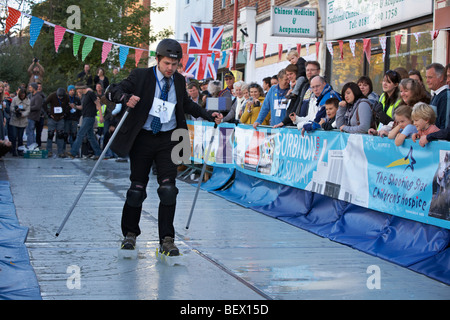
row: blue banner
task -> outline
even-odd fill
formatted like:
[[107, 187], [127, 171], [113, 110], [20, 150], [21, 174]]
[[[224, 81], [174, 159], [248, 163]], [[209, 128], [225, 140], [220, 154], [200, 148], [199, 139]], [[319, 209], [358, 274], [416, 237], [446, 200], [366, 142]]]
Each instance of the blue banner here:
[[188, 121], [193, 149], [192, 160], [201, 163], [214, 133], [215, 138], [206, 163], [215, 166], [233, 168], [251, 176], [321, 194], [368, 208], [417, 221], [450, 229], [450, 142], [438, 141], [430, 143], [424, 148], [408, 139], [398, 148], [391, 139], [367, 135], [352, 134], [330, 131], [317, 130], [302, 136], [300, 131], [295, 128], [274, 129], [269, 127], [258, 127], [258, 131], [247, 125], [221, 124], [215, 132], [212, 123]]

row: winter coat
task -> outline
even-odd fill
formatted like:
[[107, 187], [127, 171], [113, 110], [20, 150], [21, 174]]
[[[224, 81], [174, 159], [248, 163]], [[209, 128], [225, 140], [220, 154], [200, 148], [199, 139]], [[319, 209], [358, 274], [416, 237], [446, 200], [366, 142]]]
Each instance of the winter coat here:
[[[10, 108], [11, 119], [10, 120], [10, 125], [17, 127], [23, 128], [27, 127], [28, 123], [28, 118], [30, 111], [30, 101], [28, 97], [21, 101], [17, 95], [12, 101]], [[16, 112], [16, 109], [21, 111], [20, 113]], [[15, 107], [17, 106], [18, 108]]]

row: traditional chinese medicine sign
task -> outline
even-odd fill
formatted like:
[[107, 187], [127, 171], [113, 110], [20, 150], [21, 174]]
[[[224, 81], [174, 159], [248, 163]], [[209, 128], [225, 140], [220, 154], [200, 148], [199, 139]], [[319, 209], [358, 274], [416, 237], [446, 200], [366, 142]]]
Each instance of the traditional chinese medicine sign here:
[[327, 0], [326, 19], [326, 40], [338, 40], [350, 36], [382, 28], [424, 16], [432, 13], [432, 0]]
[[281, 7], [273, 6], [271, 11], [272, 31], [272, 36], [298, 37], [307, 38], [315, 38], [317, 35], [317, 9], [310, 8], [290, 7]]

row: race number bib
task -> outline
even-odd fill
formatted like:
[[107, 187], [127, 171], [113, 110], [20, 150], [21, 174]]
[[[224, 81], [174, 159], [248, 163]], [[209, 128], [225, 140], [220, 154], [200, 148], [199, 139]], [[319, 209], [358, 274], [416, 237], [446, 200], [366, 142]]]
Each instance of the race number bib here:
[[150, 115], [160, 118], [161, 123], [168, 123], [170, 120], [173, 114], [175, 108], [175, 104], [172, 103], [167, 101], [164, 101], [158, 98], [154, 98], [153, 106], [152, 107], [150, 111]]

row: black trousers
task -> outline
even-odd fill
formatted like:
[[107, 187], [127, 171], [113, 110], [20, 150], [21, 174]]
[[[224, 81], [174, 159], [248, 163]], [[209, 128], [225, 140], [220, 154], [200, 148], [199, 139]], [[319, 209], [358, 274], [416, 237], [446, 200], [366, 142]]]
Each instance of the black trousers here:
[[[136, 139], [129, 155], [131, 172], [130, 179], [131, 182], [139, 182], [147, 187], [150, 171], [153, 163], [155, 163], [157, 171], [157, 178], [158, 184], [169, 181], [175, 184], [177, 173], [177, 167], [173, 162], [171, 158], [172, 149], [178, 142], [171, 142], [172, 131], [166, 132], [161, 132], [155, 135], [151, 132], [145, 130], [141, 130]], [[173, 224], [175, 213], [176, 205], [167, 206], [159, 203], [158, 210], [158, 227], [160, 242], [165, 236], [175, 237], [175, 232]], [[137, 235], [141, 234], [139, 223], [141, 215], [142, 206], [137, 208], [131, 207], [125, 202], [122, 214], [122, 220], [121, 222], [122, 232], [125, 237], [128, 232], [132, 232]], [[155, 199], [153, 194], [148, 197], [155, 208], [159, 200]]]

